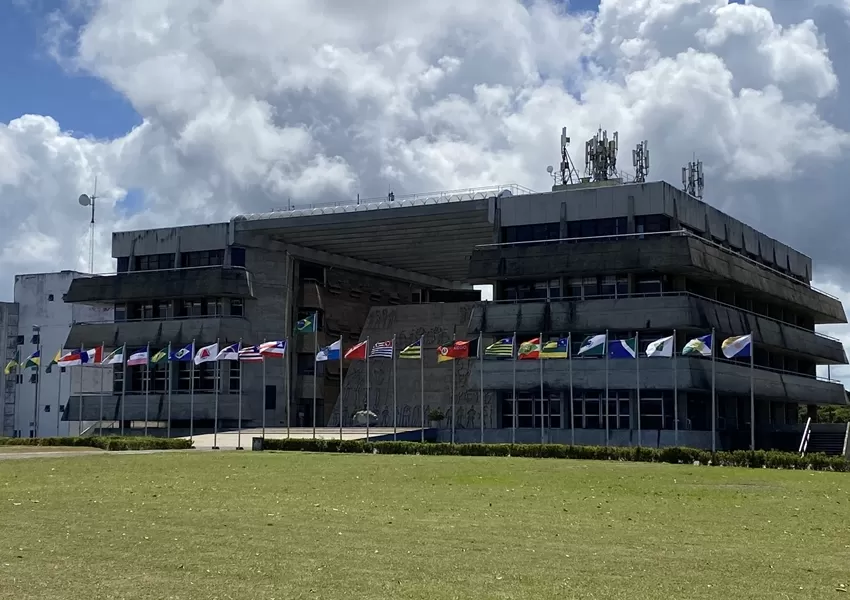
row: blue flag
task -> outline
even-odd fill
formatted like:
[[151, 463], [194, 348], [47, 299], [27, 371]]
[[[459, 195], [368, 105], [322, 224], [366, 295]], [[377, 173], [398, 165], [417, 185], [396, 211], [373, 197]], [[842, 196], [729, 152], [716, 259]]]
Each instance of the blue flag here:
[[194, 353], [194, 342], [189, 344], [176, 350], [177, 351], [172, 351], [168, 359], [170, 361], [184, 362], [188, 362], [192, 360]]

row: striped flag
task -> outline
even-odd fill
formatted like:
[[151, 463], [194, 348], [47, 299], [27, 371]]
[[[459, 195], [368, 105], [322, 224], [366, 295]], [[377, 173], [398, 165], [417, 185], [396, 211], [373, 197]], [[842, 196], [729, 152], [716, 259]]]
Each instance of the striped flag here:
[[514, 342], [513, 337], [506, 337], [486, 347], [485, 352], [485, 357], [502, 358], [513, 358]]
[[416, 340], [416, 341], [403, 349], [399, 354], [399, 359], [413, 359], [420, 360], [422, 356], [421, 340]]
[[394, 354], [393, 341], [391, 340], [374, 343], [369, 356], [372, 358], [393, 358]]
[[259, 346], [255, 345], [245, 346], [238, 351], [239, 360], [243, 362], [263, 362], [264, 358], [263, 354]]

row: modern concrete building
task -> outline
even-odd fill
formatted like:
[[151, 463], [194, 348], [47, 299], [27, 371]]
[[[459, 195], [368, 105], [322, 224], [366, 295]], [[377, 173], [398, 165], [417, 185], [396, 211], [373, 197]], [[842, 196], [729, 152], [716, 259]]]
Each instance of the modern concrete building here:
[[[517, 361], [517, 429], [513, 431], [512, 362], [463, 360], [437, 365], [435, 348], [454, 339], [482, 336], [485, 345], [516, 331], [518, 339], [572, 335], [574, 351], [583, 336], [608, 332], [612, 339], [639, 335], [643, 345], [676, 331], [677, 345], [715, 329], [717, 339], [754, 332], [757, 446], [787, 445], [787, 435], [799, 440], [798, 405], [846, 404], [843, 385], [816, 378], [815, 365], [847, 363], [841, 342], [814, 332], [815, 323], [846, 323], [841, 302], [811, 287], [812, 260], [664, 182], [629, 184], [606, 183], [535, 193], [513, 186], [337, 206], [315, 206], [235, 217], [227, 223], [113, 234], [113, 251], [118, 267], [115, 275], [74, 279], [64, 300], [114, 310], [114, 323], [74, 322], [65, 346], [151, 346], [154, 351], [170, 343], [257, 342], [287, 337], [297, 319], [319, 313], [319, 333], [294, 338], [288, 360], [267, 362], [263, 390], [262, 365], [242, 365], [242, 424], [312, 426], [314, 394], [318, 426], [350, 425], [354, 414], [367, 406], [364, 362], [319, 363], [314, 390], [314, 352], [341, 337], [346, 348], [368, 336], [373, 342], [397, 337], [398, 348], [425, 336], [425, 413], [439, 406], [447, 415], [440, 435], [462, 441], [478, 441], [483, 423], [486, 440], [501, 441], [548, 441], [604, 444], [689, 445], [710, 448], [712, 428], [719, 448], [747, 447], [749, 440], [749, 365], [740, 361], [715, 360], [716, 422], [711, 428], [711, 360], [685, 357], [641, 360], [639, 414], [635, 361], [584, 359], [544, 361], [542, 399], [538, 361]], [[371, 360], [368, 404], [382, 426], [418, 426], [422, 421], [419, 361], [398, 361], [395, 387], [391, 360]], [[123, 409], [126, 421], [162, 421], [168, 410], [167, 369], [153, 370], [148, 401], [144, 401], [144, 367], [129, 368]], [[220, 426], [237, 427], [240, 375], [238, 365], [222, 363], [218, 378]], [[194, 414], [196, 430], [213, 427], [215, 370], [203, 364], [194, 373]], [[174, 429], [188, 426], [190, 366], [174, 365], [170, 407]], [[105, 416], [87, 394], [71, 396], [69, 415], [81, 410], [86, 420], [121, 415], [121, 374], [117, 368]], [[494, 285], [495, 301], [483, 303], [472, 284]]]
[[[17, 369], [18, 389], [12, 394], [15, 398], [14, 425], [11, 435], [17, 437], [39, 437], [76, 434], [91, 425], [65, 413], [69, 390], [81, 390], [85, 393], [98, 393], [103, 386], [102, 377], [112, 374], [99, 368], [76, 368], [62, 369], [54, 366], [48, 374], [47, 367], [58, 351], [64, 351], [64, 344], [74, 322], [113, 322], [112, 307], [67, 304], [62, 299], [74, 279], [87, 277], [87, 275], [73, 271], [16, 275], [14, 287], [14, 305], [17, 311], [16, 344], [22, 361], [39, 349], [41, 364], [39, 369]], [[9, 338], [7, 353], [13, 353], [11, 338]]]
[[[13, 302], [1, 302], [0, 307], [0, 331], [4, 345], [2, 363], [4, 367], [15, 359], [19, 343], [18, 334], [18, 305]], [[11, 372], [7, 375], [4, 371], [3, 380], [2, 404], [3, 406], [1, 435], [5, 437], [14, 437], [16, 430], [16, 403], [17, 381], [18, 377], [16, 372]]]

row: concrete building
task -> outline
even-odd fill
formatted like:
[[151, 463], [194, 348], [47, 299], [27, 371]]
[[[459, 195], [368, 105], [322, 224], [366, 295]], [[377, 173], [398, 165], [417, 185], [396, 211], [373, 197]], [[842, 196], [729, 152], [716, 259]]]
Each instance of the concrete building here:
[[[513, 186], [337, 206], [315, 206], [236, 217], [227, 223], [113, 234], [118, 274], [75, 279], [64, 300], [114, 310], [114, 323], [74, 323], [65, 346], [96, 345], [162, 348], [169, 343], [258, 342], [286, 337], [297, 320], [318, 312], [319, 333], [294, 338], [288, 360], [268, 362], [263, 390], [262, 365], [244, 364], [241, 375], [243, 425], [312, 425], [314, 393], [318, 426], [352, 425], [353, 414], [367, 406], [364, 363], [319, 363], [314, 390], [315, 349], [342, 338], [346, 348], [368, 336], [372, 342], [397, 337], [398, 348], [425, 336], [425, 413], [439, 406], [446, 414], [440, 436], [477, 442], [483, 424], [486, 440], [537, 442], [543, 437], [552, 442], [711, 446], [711, 360], [684, 357], [641, 361], [641, 408], [638, 414], [635, 361], [603, 361], [587, 359], [545, 361], [542, 400], [538, 362], [517, 362], [517, 431], [513, 431], [512, 362], [463, 360], [436, 365], [436, 345], [481, 335], [485, 344], [516, 332], [519, 339], [572, 334], [574, 351], [582, 336], [608, 332], [612, 339], [639, 335], [643, 345], [676, 329], [679, 349], [690, 338], [715, 330], [717, 339], [753, 332], [756, 345], [754, 379], [758, 446], [787, 445], [788, 435], [799, 440], [798, 405], [846, 404], [843, 386], [816, 378], [815, 365], [847, 363], [841, 343], [813, 331], [816, 323], [846, 323], [841, 302], [811, 287], [811, 259], [664, 182], [573, 187], [538, 194]], [[419, 362], [398, 361], [395, 399], [392, 361], [373, 360], [371, 366], [368, 404], [382, 426], [419, 426], [422, 420]], [[119, 370], [103, 416], [84, 394], [70, 397], [70, 415], [80, 410], [88, 421], [124, 413], [126, 421], [162, 421], [169, 408], [166, 369], [155, 370], [145, 403], [143, 368], [130, 368], [123, 408]], [[749, 365], [716, 359], [716, 444], [723, 449], [749, 445]], [[224, 428], [238, 426], [240, 372], [237, 365], [222, 363], [219, 375], [219, 420]], [[214, 369], [203, 364], [194, 374], [194, 415], [196, 430], [212, 427], [216, 379]], [[190, 367], [178, 365], [172, 374], [171, 415], [175, 429], [188, 425]], [[482, 303], [472, 284], [494, 285], [495, 301]]]
[[[4, 367], [11, 361], [15, 359], [18, 346], [18, 305], [13, 302], [1, 302], [0, 307], [0, 330], [4, 346], [2, 361]], [[5, 437], [14, 437], [16, 430], [16, 422], [15, 417], [16, 409], [17, 373], [13, 372], [7, 375], [4, 371], [3, 382], [2, 403], [3, 407], [2, 418], [2, 428], [0, 434]]]
[[[39, 369], [18, 370], [13, 430], [11, 435], [17, 437], [40, 437], [75, 434], [91, 425], [64, 413], [70, 389], [81, 390], [88, 394], [97, 394], [111, 373], [97, 368], [76, 368], [62, 369], [55, 366], [47, 373], [47, 367], [56, 354], [66, 348], [65, 343], [73, 323], [113, 321], [112, 307], [67, 304], [62, 300], [73, 280], [89, 276], [72, 270], [62, 272], [16, 275], [14, 287], [14, 305], [18, 311], [16, 343], [22, 360], [39, 349], [42, 363]], [[15, 353], [10, 340], [7, 352]]]

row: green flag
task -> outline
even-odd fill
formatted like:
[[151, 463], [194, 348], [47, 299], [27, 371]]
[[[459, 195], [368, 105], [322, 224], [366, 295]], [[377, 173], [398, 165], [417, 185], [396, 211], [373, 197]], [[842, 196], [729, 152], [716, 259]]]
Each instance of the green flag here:
[[316, 315], [312, 315], [301, 319], [296, 323], [295, 328], [295, 334], [306, 333], [312, 333], [316, 332]]
[[151, 363], [155, 364], [167, 359], [168, 355], [167, 348], [161, 350], [154, 355], [151, 359]]

